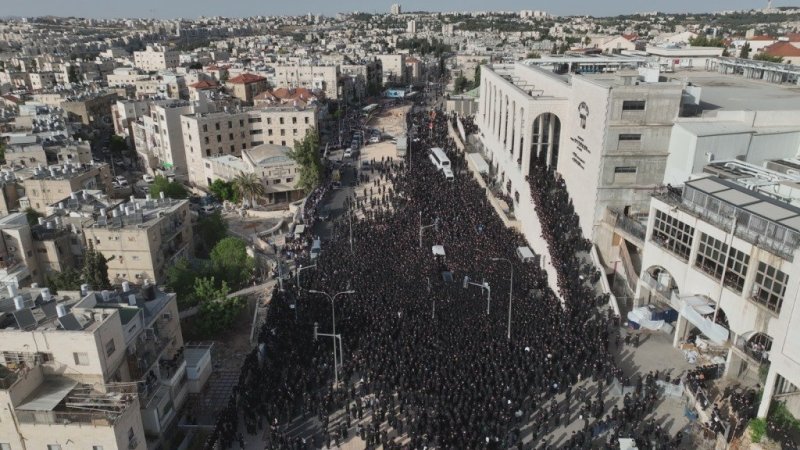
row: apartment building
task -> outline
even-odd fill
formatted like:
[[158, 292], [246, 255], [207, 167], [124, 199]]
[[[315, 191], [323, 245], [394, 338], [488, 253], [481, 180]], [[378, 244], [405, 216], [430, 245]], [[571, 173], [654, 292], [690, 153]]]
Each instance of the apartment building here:
[[0, 235], [2, 239], [0, 243], [0, 283], [20, 286], [29, 284], [33, 281], [40, 281], [41, 277], [36, 260], [36, 256], [33, 250], [33, 241], [30, 226], [24, 213], [14, 212], [0, 218]]
[[100, 123], [111, 124], [111, 106], [116, 102], [118, 95], [112, 92], [99, 92], [97, 93], [89, 93], [65, 99], [61, 104], [61, 108], [63, 109], [68, 120], [80, 123], [84, 125], [92, 125], [96, 123]]
[[55, 72], [32, 72], [28, 74], [30, 82], [30, 86], [33, 91], [49, 90], [55, 87], [58, 83]]
[[178, 67], [180, 63], [179, 58], [179, 52], [159, 46], [154, 46], [148, 45], [144, 51], [134, 51], [134, 66], [147, 72], [158, 71]]
[[86, 243], [102, 253], [107, 260], [109, 278], [112, 284], [127, 282], [140, 284], [149, 280], [156, 283], [165, 281], [167, 268], [177, 260], [183, 257], [188, 257], [193, 253], [191, 220], [188, 201], [163, 198], [151, 199], [149, 195], [146, 199], [132, 199], [111, 210], [101, 209], [93, 225], [82, 228]]
[[341, 99], [341, 95], [339, 83], [340, 71], [338, 65], [310, 65], [292, 64], [288, 65], [274, 65], [275, 75], [270, 81], [275, 88], [305, 88], [324, 93], [325, 97], [332, 100], [337, 100]]
[[688, 180], [682, 188], [670, 188], [652, 197], [636, 298], [639, 304], [655, 304], [674, 309], [679, 313], [674, 339], [675, 345], [697, 334], [726, 358], [726, 375], [731, 379], [760, 381], [759, 371], [768, 370], [758, 416], [765, 417], [774, 398], [782, 397], [794, 415], [800, 414], [800, 404], [791, 393], [796, 393], [800, 381], [800, 323], [795, 308], [800, 288], [797, 259], [800, 246], [800, 179], [795, 175], [785, 175], [743, 162], [729, 161], [709, 164], [701, 177]]
[[208, 184], [204, 158], [224, 156], [241, 156], [242, 151], [262, 144], [278, 145], [291, 148], [296, 140], [302, 140], [310, 130], [317, 130], [317, 107], [298, 108], [286, 106], [277, 106], [261, 109], [255, 109], [229, 113], [224, 112], [188, 115], [180, 118], [190, 182], [202, 186]]
[[383, 76], [381, 62], [377, 59], [360, 64], [344, 64], [340, 66], [341, 74], [342, 78], [349, 78], [353, 93], [356, 99], [360, 100], [370, 96], [375, 96], [380, 94]]
[[408, 80], [406, 74], [406, 68], [405, 59], [406, 55], [402, 54], [382, 54], [375, 57], [381, 62], [382, 72], [382, 82], [384, 85], [389, 84], [407, 84]]
[[24, 209], [30, 207], [38, 211], [44, 211], [47, 205], [60, 201], [71, 193], [85, 189], [99, 189], [108, 193], [112, 192], [111, 171], [107, 163], [85, 164], [68, 163], [62, 165], [40, 166], [18, 170], [15, 173], [16, 178], [21, 180], [25, 195], [20, 200], [20, 208]]
[[270, 88], [266, 78], [255, 74], [244, 73], [235, 77], [231, 78], [225, 82], [226, 87], [229, 89], [232, 95], [248, 105], [252, 105], [255, 97]]
[[302, 189], [298, 187], [300, 167], [289, 155], [291, 148], [283, 146], [270, 144], [262, 144], [242, 151], [241, 157], [226, 155], [208, 158], [204, 158], [205, 176], [205, 188], [216, 179], [231, 181], [241, 174], [255, 174], [263, 182], [266, 201], [270, 203], [295, 201], [303, 197], [304, 193]]
[[174, 174], [179, 178], [185, 178], [188, 170], [184, 148], [183, 136], [180, 131], [182, 115], [207, 111], [208, 105], [203, 102], [192, 102], [184, 101], [164, 100], [150, 103], [150, 113], [141, 116], [141, 126], [143, 130], [142, 139], [134, 139], [137, 152], [151, 173], [156, 169], [165, 170]]
[[31, 167], [40, 165], [61, 164], [79, 164], [83, 165], [92, 163], [91, 147], [89, 141], [75, 141], [64, 139], [43, 141], [34, 136], [35, 143], [9, 145], [5, 151], [6, 163], [13, 166]]
[[125, 284], [120, 290], [96, 292], [83, 285], [80, 292], [60, 292], [57, 296], [45, 288], [18, 289], [12, 286], [0, 296], [0, 396], [5, 406], [0, 413], [0, 443], [5, 449], [58, 448], [146, 449], [159, 445], [164, 433], [171, 427], [190, 392], [199, 392], [211, 372], [210, 347], [184, 345], [175, 294], [166, 294], [153, 285], [138, 287]]

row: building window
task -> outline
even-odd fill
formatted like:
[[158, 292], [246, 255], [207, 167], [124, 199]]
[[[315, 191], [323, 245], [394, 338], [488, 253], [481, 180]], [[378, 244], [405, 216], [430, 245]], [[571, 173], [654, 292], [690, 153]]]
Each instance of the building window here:
[[291, 183], [293, 182], [293, 178], [286, 178], [286, 183]]
[[284, 123], [284, 118], [282, 117], [279, 118], [279, 122], [282, 126]]
[[215, 128], [218, 132], [220, 129], [220, 123], [216, 123], [215, 126]]
[[759, 262], [757, 274], [756, 275], [752, 298], [755, 302], [767, 307], [770, 310], [779, 314], [782, 306], [782, 303], [788, 281], [788, 275], [780, 270], [763, 262]]
[[268, 129], [268, 136], [272, 136], [273, 135], [273, 131], [272, 129]]
[[207, 124], [205, 124], [202, 126], [202, 130], [205, 132], [209, 131], [208, 130]]
[[281, 129], [280, 131], [280, 135], [283, 136], [285, 136], [285, 129]]
[[242, 143], [242, 148], [243, 150], [247, 148], [247, 144], [246, 143]]
[[221, 140], [221, 135], [217, 135], [216, 138], [216, 140], [218, 143], [221, 142], [222, 138]]
[[616, 174], [634, 174], [638, 171], [636, 166], [616, 166], [614, 170], [615, 175]]
[[279, 184], [281, 183], [280, 179], [275, 179], [274, 181], [273, 179], [273, 184]]
[[623, 102], [623, 106], [622, 107], [623, 111], [645, 111], [646, 101], [642, 100], [628, 100]]
[[297, 123], [297, 117], [292, 117], [292, 123], [295, 124]]
[[244, 125], [244, 120], [242, 119], [240, 119], [239, 122], [240, 127], [243, 127]]
[[235, 145], [231, 145], [230, 148], [230, 152], [233, 153], [235, 152]]
[[232, 121], [228, 121], [228, 128], [231, 129], [232, 127]]
[[92, 447], [92, 450], [103, 450], [103, 446], [97, 445], [96, 445]]
[[74, 352], [73, 355], [75, 365], [87, 366], [88, 364], [89, 366], [88, 353], [82, 352]]
[[270, 125], [271, 125], [272, 121], [271, 122], [271, 118], [267, 118], [267, 124]]
[[209, 144], [209, 138], [207, 135], [204, 139], [205, 144]]
[[[731, 289], [738, 293], [742, 292], [749, 263], [749, 255], [735, 248], [730, 248], [727, 244], [702, 232], [697, 257], [695, 262], [695, 266], [716, 279], [721, 278], [724, 271], [725, 275], [724, 284]], [[727, 269], [723, 271], [724, 265], [727, 265]]]
[[115, 351], [115, 344], [113, 338], [107, 343], [106, 344], [106, 352], [107, 356], [111, 356]]
[[651, 241], [665, 249], [675, 254], [687, 262], [690, 254], [693, 240], [694, 228], [659, 210], [656, 210], [656, 214]]
[[[255, 135], [262, 134], [263, 132], [263, 130], [261, 129], [253, 129], [255, 130], [250, 130], [250, 135]], [[269, 130], [270, 132], [271, 135], [271, 130]]]
[[60, 444], [51, 444], [47, 445], [47, 450], [61, 450], [62, 448]]
[[744, 288], [745, 279], [749, 264], [749, 255], [735, 248], [731, 248], [728, 259], [726, 273], [724, 281], [724, 285], [737, 293], [741, 293]]
[[641, 139], [641, 134], [620, 134], [619, 137], [619, 141], [640, 141]]
[[234, 137], [233, 133], [229, 133], [229, 140], [233, 140], [234, 138]]
[[305, 124], [309, 124], [309, 117], [305, 117], [304, 120]]

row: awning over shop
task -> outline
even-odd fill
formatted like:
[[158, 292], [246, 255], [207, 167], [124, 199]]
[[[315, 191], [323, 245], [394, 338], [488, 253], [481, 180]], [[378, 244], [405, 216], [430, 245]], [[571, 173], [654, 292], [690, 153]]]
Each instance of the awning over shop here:
[[680, 315], [684, 317], [695, 326], [707, 337], [713, 342], [718, 345], [722, 345], [727, 341], [729, 334], [728, 330], [722, 326], [705, 317], [695, 309], [695, 307], [685, 304], [680, 311]]

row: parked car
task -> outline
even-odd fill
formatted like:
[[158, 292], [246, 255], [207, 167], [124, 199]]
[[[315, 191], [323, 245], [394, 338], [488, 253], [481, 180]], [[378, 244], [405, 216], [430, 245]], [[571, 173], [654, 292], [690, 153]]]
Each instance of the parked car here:
[[200, 211], [205, 214], [213, 214], [217, 209], [216, 205], [212, 204], [207, 204], [209, 205], [205, 205], [200, 208]]
[[344, 151], [343, 156], [343, 157], [347, 158], [351, 158], [352, 156], [352, 148], [348, 148]]
[[144, 174], [142, 178], [144, 182], [148, 183], [152, 183], [155, 181], [155, 177], [152, 175], [148, 174]]
[[119, 185], [123, 187], [128, 186], [128, 182], [126, 178], [123, 176], [116, 176], [115, 178], [114, 176], [113, 182], [115, 182]]

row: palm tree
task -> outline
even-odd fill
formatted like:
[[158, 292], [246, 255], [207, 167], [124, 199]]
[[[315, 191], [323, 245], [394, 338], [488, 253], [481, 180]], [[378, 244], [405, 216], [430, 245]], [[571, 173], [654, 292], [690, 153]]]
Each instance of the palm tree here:
[[246, 200], [251, 207], [255, 205], [255, 201], [258, 197], [262, 197], [265, 193], [264, 185], [256, 174], [240, 172], [233, 180], [233, 185], [243, 202]]

